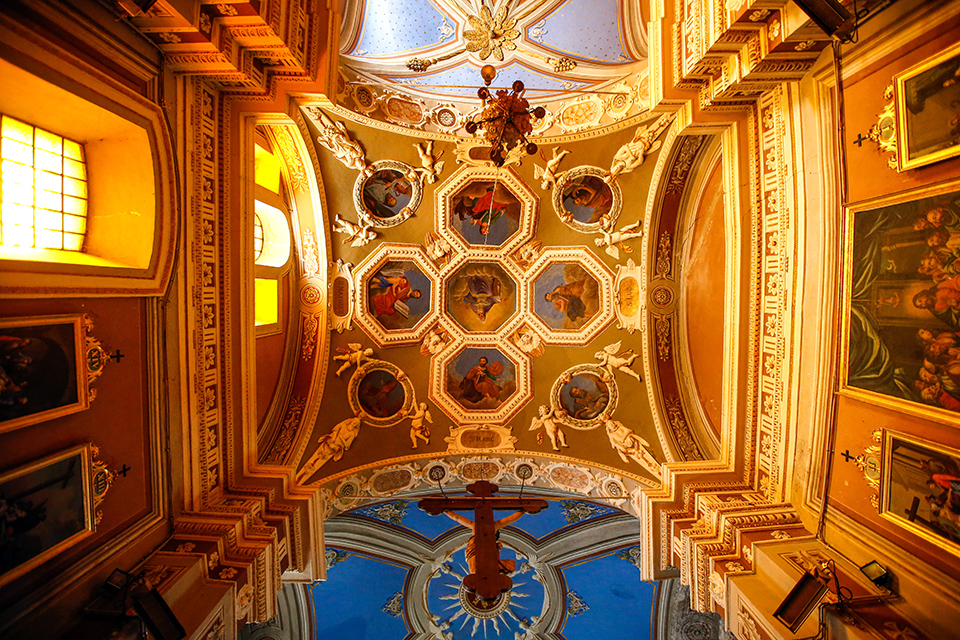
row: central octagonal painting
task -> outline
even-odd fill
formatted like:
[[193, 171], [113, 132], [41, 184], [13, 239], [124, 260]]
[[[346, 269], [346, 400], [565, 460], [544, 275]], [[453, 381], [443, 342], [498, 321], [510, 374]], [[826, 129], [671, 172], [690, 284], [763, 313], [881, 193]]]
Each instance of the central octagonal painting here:
[[516, 292], [517, 286], [513, 278], [499, 265], [493, 262], [468, 262], [454, 273], [447, 283], [446, 311], [467, 332], [492, 332], [500, 328], [517, 310]]
[[517, 391], [516, 365], [497, 348], [468, 347], [450, 361], [446, 369], [446, 389], [447, 395], [467, 410], [496, 410]]

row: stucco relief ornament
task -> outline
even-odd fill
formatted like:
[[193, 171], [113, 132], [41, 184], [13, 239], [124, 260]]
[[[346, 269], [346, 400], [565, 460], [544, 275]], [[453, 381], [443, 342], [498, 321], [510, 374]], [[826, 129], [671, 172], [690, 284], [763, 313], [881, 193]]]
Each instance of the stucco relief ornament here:
[[421, 402], [413, 413], [408, 416], [411, 420], [411, 425], [409, 435], [413, 449], [418, 449], [418, 439], [423, 440], [426, 445], [430, 445], [430, 439], [431, 433], [428, 424], [433, 424], [432, 416], [427, 407], [426, 403]]
[[414, 145], [419, 155], [422, 167], [414, 169], [420, 179], [429, 184], [435, 183], [438, 179], [444, 168], [444, 162], [438, 159], [444, 155], [442, 151], [437, 155], [433, 155], [433, 141], [429, 140], [424, 147], [419, 143]]
[[318, 126], [320, 134], [317, 138], [318, 142], [334, 154], [337, 159], [347, 167], [365, 173], [367, 172], [368, 167], [362, 147], [350, 137], [343, 122], [333, 122], [321, 109], [314, 107], [308, 107], [306, 111]]
[[335, 220], [334, 232], [340, 233], [348, 236], [341, 242], [345, 244], [349, 242], [352, 247], [360, 247], [365, 245], [377, 238], [378, 234], [369, 222], [361, 220], [357, 223], [341, 218], [337, 213]]
[[613, 380], [615, 369], [634, 377], [638, 382], [642, 382], [640, 375], [631, 368], [638, 355], [631, 349], [620, 352], [622, 340], [607, 346], [603, 350], [596, 353], [595, 358], [601, 362], [599, 366], [605, 369], [607, 374], [605, 381]]
[[466, 49], [471, 52], [476, 52], [480, 59], [484, 60], [493, 55], [499, 62], [504, 60], [504, 50], [513, 51], [518, 47], [514, 41], [521, 36], [520, 31], [515, 28], [518, 21], [514, 18], [508, 19], [506, 6], [501, 7], [494, 16], [486, 6], [481, 6], [480, 16], [466, 16], [473, 29], [464, 31], [463, 36], [467, 40]]
[[337, 347], [338, 354], [333, 356], [333, 361], [343, 361], [343, 364], [337, 369], [336, 374], [338, 377], [345, 371], [354, 365], [358, 366], [366, 361], [371, 360], [374, 353], [373, 348], [368, 348], [364, 349], [360, 343], [348, 343], [348, 349]]
[[626, 253], [632, 253], [633, 249], [624, 245], [624, 242], [643, 237], [643, 231], [638, 231], [643, 221], [639, 220], [637, 222], [623, 227], [618, 231], [612, 231], [602, 228], [600, 230], [601, 237], [593, 239], [597, 247], [604, 248], [605, 252], [616, 260], [619, 260], [620, 255], [619, 250], [621, 249]]
[[557, 170], [561, 161], [570, 152], [567, 150], [562, 150], [558, 147], [554, 147], [551, 160], [547, 160], [543, 156], [541, 151], [541, 158], [546, 160], [546, 164], [543, 168], [539, 165], [534, 165], [534, 178], [540, 180], [541, 188], [546, 191], [554, 188], [557, 183]]
[[644, 162], [645, 156], [660, 148], [661, 143], [657, 138], [672, 122], [674, 118], [674, 113], [663, 115], [650, 125], [638, 127], [632, 140], [621, 147], [616, 153], [613, 159], [610, 170], [604, 178], [604, 181], [610, 184], [620, 175], [632, 172]]
[[425, 336], [421, 344], [420, 349], [421, 354], [427, 356], [435, 355], [444, 349], [447, 343], [447, 332], [440, 327], [436, 327]]
[[516, 331], [513, 336], [513, 342], [524, 352], [536, 357], [543, 355], [545, 348], [542, 340], [539, 335], [527, 326], [523, 326]]
[[297, 473], [297, 482], [302, 484], [331, 459], [335, 461], [340, 460], [345, 452], [349, 449], [359, 432], [361, 420], [357, 415], [340, 422], [327, 434], [318, 439], [319, 445], [307, 462]]
[[661, 469], [656, 459], [649, 450], [650, 443], [620, 422], [612, 419], [607, 413], [600, 415], [600, 420], [604, 427], [611, 445], [625, 464], [632, 460], [636, 462], [653, 475], [659, 477]]
[[[570, 447], [567, 443], [565, 435], [560, 427], [556, 408], [545, 405], [540, 405], [537, 416], [533, 418], [531, 422], [530, 431], [537, 431], [543, 428], [547, 436], [550, 440], [552, 447], [555, 451], [560, 451], [562, 447]], [[537, 438], [538, 444], [543, 444], [543, 433], [538, 433]]]
[[444, 266], [450, 259], [452, 251], [452, 247], [444, 238], [433, 232], [428, 232], [425, 237], [424, 246], [430, 258], [440, 266]]
[[535, 262], [541, 253], [542, 246], [542, 242], [537, 240], [533, 240], [520, 247], [516, 254], [516, 260], [521, 267], [527, 268]]

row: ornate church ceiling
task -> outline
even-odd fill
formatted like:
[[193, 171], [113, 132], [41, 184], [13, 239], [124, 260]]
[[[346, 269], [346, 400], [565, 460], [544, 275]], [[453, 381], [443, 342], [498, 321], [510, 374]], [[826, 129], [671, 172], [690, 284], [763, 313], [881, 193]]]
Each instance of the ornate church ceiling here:
[[640, 3], [623, 0], [596, 0], [587, 4], [570, 0], [379, 0], [375, 2], [351, 1], [346, 2], [340, 45], [340, 74], [337, 103], [362, 115], [407, 127], [464, 136], [463, 124], [480, 106], [476, 95], [481, 65], [495, 64], [498, 74], [494, 87], [508, 88], [517, 79], [525, 83], [530, 102], [547, 107], [547, 116], [535, 122], [534, 135], [547, 136], [599, 128], [644, 111], [647, 98], [647, 48]]

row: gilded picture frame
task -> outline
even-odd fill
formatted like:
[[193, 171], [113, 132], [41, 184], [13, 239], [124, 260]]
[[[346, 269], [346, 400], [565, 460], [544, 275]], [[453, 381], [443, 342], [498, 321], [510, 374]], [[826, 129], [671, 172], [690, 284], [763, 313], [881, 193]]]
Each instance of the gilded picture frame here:
[[960, 179], [846, 206], [844, 219], [843, 282], [842, 286], [839, 390], [842, 395], [932, 420], [960, 425], [960, 390], [952, 379], [960, 362], [954, 365], [953, 337], [960, 329], [960, 270], [960, 251], [951, 246], [960, 240]]
[[94, 395], [88, 384], [101, 373], [106, 357], [98, 342], [86, 335], [88, 322], [83, 314], [68, 315], [0, 318], [0, 434], [88, 409]]
[[404, 163], [392, 160], [380, 160], [371, 164], [369, 174], [361, 173], [354, 184], [353, 195], [354, 203], [360, 219], [378, 228], [390, 228], [401, 224], [412, 216], [420, 205], [423, 190], [421, 182], [412, 167]]
[[93, 456], [92, 447], [88, 442], [0, 473], [0, 496], [13, 520], [8, 517], [5, 526], [14, 532], [0, 539], [0, 587], [10, 582], [94, 534], [96, 527], [96, 519], [93, 489]]
[[960, 110], [955, 105], [960, 99], [960, 42], [898, 74], [894, 78], [894, 88], [897, 124], [897, 167], [900, 172], [927, 165], [960, 155]]
[[945, 551], [960, 557], [960, 492], [953, 489], [960, 489], [960, 450], [907, 434], [885, 429], [883, 437], [879, 513], [883, 518]]

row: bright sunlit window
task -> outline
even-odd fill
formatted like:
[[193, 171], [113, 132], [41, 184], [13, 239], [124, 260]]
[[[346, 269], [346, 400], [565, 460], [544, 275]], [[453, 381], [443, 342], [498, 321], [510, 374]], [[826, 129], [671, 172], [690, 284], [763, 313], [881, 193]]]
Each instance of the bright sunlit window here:
[[254, 254], [255, 262], [259, 262], [263, 251], [264, 237], [264, 233], [263, 224], [259, 215], [255, 213], [254, 218]]
[[86, 223], [88, 190], [83, 145], [50, 132], [4, 115], [0, 117], [0, 203], [0, 245], [29, 248], [82, 251]]

